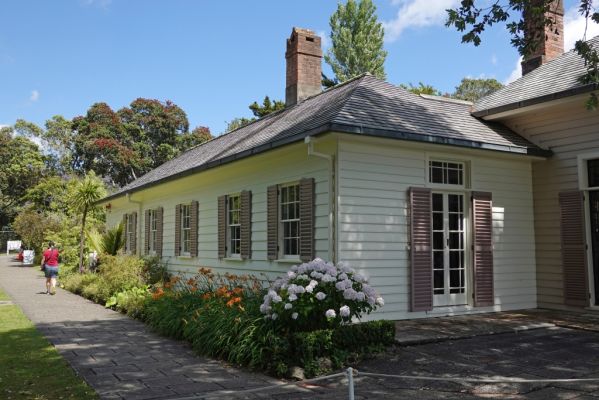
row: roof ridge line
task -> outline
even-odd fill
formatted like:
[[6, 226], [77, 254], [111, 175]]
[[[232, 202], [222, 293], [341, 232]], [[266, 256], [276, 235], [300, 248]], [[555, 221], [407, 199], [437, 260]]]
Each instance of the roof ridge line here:
[[[350, 94], [343, 100], [343, 104], [342, 105], [334, 115], [331, 119], [331, 121], [334, 121], [340, 113], [344, 110], [347, 105], [348, 101], [352, 98], [355, 91], [360, 85], [361, 84], [356, 84], [356, 86], [352, 89], [351, 90]], [[362, 78], [368, 76], [372, 76], [370, 73], [366, 72], [357, 77], [352, 79], [351, 81], [358, 80], [358, 78]], [[345, 81], [344, 84], [348, 82], [351, 82], [349, 81]]]

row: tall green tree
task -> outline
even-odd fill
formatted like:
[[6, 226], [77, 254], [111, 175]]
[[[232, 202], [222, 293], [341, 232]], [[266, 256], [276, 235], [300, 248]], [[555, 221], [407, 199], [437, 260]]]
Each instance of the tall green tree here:
[[503, 87], [503, 84], [493, 78], [487, 79], [463, 78], [460, 83], [456, 88], [454, 93], [452, 95], [453, 98], [474, 102], [481, 98], [494, 92]]
[[337, 9], [330, 18], [330, 25], [331, 31], [330, 36], [332, 44], [325, 56], [325, 60], [331, 67], [338, 82], [343, 82], [363, 73], [368, 72], [381, 79], [386, 79], [384, 65], [387, 53], [383, 48], [384, 30], [382, 25], [377, 19], [375, 6], [371, 0], [348, 0], [346, 4], [339, 3]]
[[[463, 33], [462, 38], [462, 43], [472, 43], [477, 47], [482, 41], [482, 33], [489, 27], [504, 23], [511, 37], [511, 44], [518, 49], [519, 53], [524, 56], [533, 52], [539, 44], [538, 40], [545, 40], [545, 35], [527, 37], [524, 33], [527, 25], [523, 17], [525, 13], [532, 16], [530, 24], [540, 30], [547, 26], [557, 31], [558, 27], [551, 18], [536, 18], [551, 10], [554, 0], [500, 0], [490, 3], [484, 0], [469, 0], [461, 2], [459, 7], [447, 10], [448, 14], [446, 25], [450, 26]], [[575, 50], [585, 62], [586, 71], [578, 80], [584, 84], [599, 83], [599, 52], [588, 44], [585, 39], [586, 30], [584, 36], [575, 42]], [[599, 23], [599, 12], [594, 6], [592, 0], [578, 0], [578, 11], [588, 22]], [[596, 108], [599, 104], [599, 100], [596, 94], [592, 93], [586, 105], [590, 108]]]
[[76, 184], [74, 191], [70, 200], [71, 205], [81, 216], [80, 238], [79, 255], [79, 271], [83, 272], [84, 266], [83, 262], [84, 256], [85, 232], [86, 220], [89, 212], [98, 207], [94, 204], [106, 195], [106, 191], [102, 182], [93, 171], [86, 175], [83, 179]]
[[37, 185], [47, 174], [47, 167], [46, 160], [38, 146], [26, 137], [15, 135], [14, 127], [5, 127], [0, 129], [0, 227], [10, 223], [18, 211], [25, 203], [23, 197], [29, 189]]
[[275, 100], [273, 101], [266, 95], [261, 104], [255, 101], [247, 107], [252, 111], [254, 118], [247, 118], [243, 117], [235, 118], [227, 123], [226, 133], [242, 127], [258, 119], [277, 111], [281, 110], [285, 108], [285, 101]]
[[430, 95], [441, 96], [441, 92], [432, 85], [426, 84], [419, 82], [418, 86], [411, 83], [407, 84], [409, 85], [403, 84], [398, 85], [404, 89], [409, 91], [415, 94], [425, 94]]

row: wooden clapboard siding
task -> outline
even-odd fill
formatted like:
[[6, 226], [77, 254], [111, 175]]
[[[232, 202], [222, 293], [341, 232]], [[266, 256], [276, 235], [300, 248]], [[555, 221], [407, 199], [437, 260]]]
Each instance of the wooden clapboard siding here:
[[[209, 170], [139, 192], [133, 195], [134, 200], [143, 202], [143, 209], [154, 208], [159, 205], [164, 208], [163, 241], [163, 260], [167, 263], [170, 270], [188, 273], [196, 273], [198, 266], [212, 267], [215, 271], [238, 273], [264, 273], [273, 278], [285, 272], [293, 264], [281, 262], [271, 262], [267, 260], [266, 216], [267, 212], [266, 201], [267, 189], [269, 185], [293, 182], [298, 182], [303, 178], [314, 178], [314, 248], [315, 256], [330, 260], [329, 231], [329, 165], [327, 160], [307, 156], [306, 146], [302, 143]], [[218, 197], [227, 193], [238, 193], [245, 190], [251, 191], [251, 259], [235, 261], [225, 258], [218, 260], [218, 220], [217, 209]], [[174, 257], [175, 207], [178, 204], [188, 204], [193, 200], [199, 201], [198, 258]], [[321, 142], [317, 146], [318, 151], [334, 151], [334, 147]], [[108, 225], [113, 224], [116, 211], [108, 215]], [[122, 215], [116, 199], [112, 206]]]
[[[367, 318], [416, 318], [428, 315], [475, 312], [482, 310], [512, 310], [536, 306], [536, 280], [531, 161], [525, 157], [506, 158], [493, 152], [477, 152], [432, 145], [412, 145], [390, 140], [357, 140], [347, 139], [340, 140], [338, 161], [339, 196], [338, 243], [339, 257], [370, 277], [373, 285], [385, 298], [385, 307]], [[429, 312], [410, 312], [410, 268], [408, 242], [408, 189], [412, 186], [426, 186], [426, 159], [428, 152], [440, 158], [470, 160], [472, 189], [493, 193], [493, 237], [495, 248], [493, 253], [494, 273], [494, 307], [435, 308]]]
[[584, 95], [576, 98], [570, 103], [550, 107], [504, 119], [503, 122], [522, 135], [540, 146], [551, 149], [555, 154], [546, 161], [535, 162], [533, 166], [534, 212], [535, 221], [538, 294], [539, 306], [553, 308], [564, 307], [564, 280], [560, 236], [560, 213], [558, 192], [578, 190], [578, 154], [599, 152], [599, 137], [596, 130], [599, 125], [599, 113], [586, 110], [584, 104], [588, 95]]

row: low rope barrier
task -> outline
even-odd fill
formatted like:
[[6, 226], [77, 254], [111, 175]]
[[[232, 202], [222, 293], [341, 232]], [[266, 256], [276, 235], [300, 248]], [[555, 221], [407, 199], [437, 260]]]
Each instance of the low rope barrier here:
[[274, 389], [296, 388], [302, 385], [340, 377], [347, 378], [348, 396], [348, 400], [354, 400], [354, 377], [362, 376], [408, 380], [433, 381], [442, 381], [458, 383], [482, 383], [486, 384], [491, 383], [565, 383], [588, 382], [599, 382], [599, 378], [544, 379], [528, 379], [511, 377], [489, 378], [436, 377], [428, 376], [400, 375], [360, 372], [350, 367], [344, 372], [319, 377], [290, 383], [283, 383], [238, 391], [226, 391], [198, 396], [176, 398], [170, 400], [185, 400], [214, 399], [241, 395], [266, 391]]

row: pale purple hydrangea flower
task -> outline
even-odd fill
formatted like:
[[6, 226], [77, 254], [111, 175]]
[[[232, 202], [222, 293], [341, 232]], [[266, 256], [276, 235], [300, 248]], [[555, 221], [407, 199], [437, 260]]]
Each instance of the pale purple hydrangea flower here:
[[321, 280], [326, 283], [333, 282], [337, 281], [336, 280], [336, 278], [334, 276], [330, 275], [328, 273], [324, 275], [323, 276]]
[[345, 289], [345, 283], [344, 281], [340, 281], [335, 284], [336, 289], [340, 291], [346, 290]]
[[326, 294], [322, 292], [317, 292], [319, 293], [316, 293], [315, 297], [319, 300], [321, 301], [325, 299], [326, 298]]
[[288, 310], [292, 308], [293, 307], [291, 303], [286, 303], [284, 307], [286, 311], [287, 310]]
[[292, 279], [296, 277], [298, 275], [293, 271], [288, 271], [287, 273], [287, 277], [290, 279]]
[[292, 312], [291, 318], [295, 320], [298, 318], [298, 314], [299, 313], [295, 312], [293, 314]]
[[297, 276], [297, 279], [300, 280], [310, 280], [309, 276], [305, 274], [301, 274]]
[[276, 320], [278, 318], [278, 314], [276, 313], [272, 313], [271, 318], [272, 320]]
[[345, 305], [340, 308], [339, 313], [340, 316], [346, 318], [350, 316], [350, 310], [349, 306]]
[[377, 303], [375, 304], [381, 307], [384, 306], [385, 302], [384, 304], [384, 300], [381, 296], [377, 297], [375, 301]]
[[349, 289], [345, 289], [343, 293], [343, 297], [347, 300], [355, 300], [357, 296], [357, 292], [353, 289], [351, 288], [347, 288]]
[[355, 298], [355, 300], [360, 301], [364, 301], [366, 297], [366, 295], [362, 292], [357, 292]]
[[326, 319], [327, 318], [335, 318], [336, 316], [336, 314], [335, 310], [331, 309], [330, 309], [325, 312]]
[[288, 300], [291, 302], [292, 302], [298, 299], [297, 295], [293, 294], [291, 294], [288, 296]]
[[339, 281], [343, 281], [348, 279], [348, 275], [347, 274], [343, 272], [344, 273], [339, 274], [337, 277], [337, 278]]

